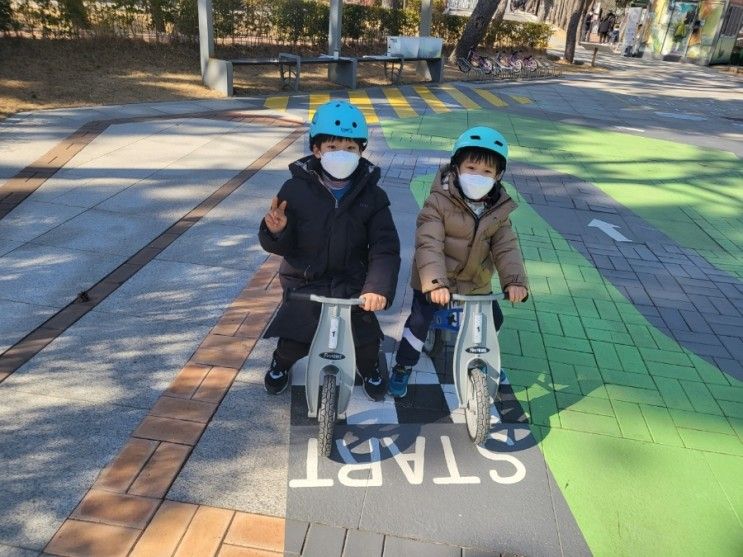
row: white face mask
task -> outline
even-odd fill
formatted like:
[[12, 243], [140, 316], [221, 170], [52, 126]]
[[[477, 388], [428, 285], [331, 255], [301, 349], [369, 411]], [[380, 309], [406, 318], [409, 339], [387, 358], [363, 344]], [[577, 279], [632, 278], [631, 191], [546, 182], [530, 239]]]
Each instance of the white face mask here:
[[360, 155], [347, 151], [328, 151], [322, 155], [320, 161], [323, 169], [334, 178], [341, 180], [348, 178], [355, 170], [358, 166], [360, 159]]
[[492, 189], [495, 182], [494, 178], [477, 174], [466, 174], [459, 174], [459, 183], [465, 196], [472, 200], [479, 200], [482, 198]]

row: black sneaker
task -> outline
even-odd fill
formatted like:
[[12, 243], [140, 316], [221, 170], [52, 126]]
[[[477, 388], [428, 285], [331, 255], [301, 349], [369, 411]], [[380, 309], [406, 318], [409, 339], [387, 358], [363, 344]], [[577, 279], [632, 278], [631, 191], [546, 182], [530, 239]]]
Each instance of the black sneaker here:
[[283, 392], [287, 387], [289, 380], [289, 374], [288, 370], [277, 369], [275, 360], [271, 363], [271, 367], [264, 377], [264, 385], [267, 392], [273, 395], [277, 395]]
[[367, 396], [373, 401], [384, 401], [386, 390], [386, 385], [384, 379], [377, 368], [375, 368], [368, 377], [363, 377], [363, 388]]

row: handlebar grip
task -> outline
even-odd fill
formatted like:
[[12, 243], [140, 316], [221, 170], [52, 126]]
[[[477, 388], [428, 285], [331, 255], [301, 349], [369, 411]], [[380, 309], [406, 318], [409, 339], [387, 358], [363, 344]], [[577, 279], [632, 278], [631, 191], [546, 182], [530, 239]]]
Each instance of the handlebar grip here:
[[286, 293], [286, 300], [303, 301], [313, 301], [312, 298], [313, 294], [308, 293], [304, 292], [299, 292], [292, 290], [288, 290]]

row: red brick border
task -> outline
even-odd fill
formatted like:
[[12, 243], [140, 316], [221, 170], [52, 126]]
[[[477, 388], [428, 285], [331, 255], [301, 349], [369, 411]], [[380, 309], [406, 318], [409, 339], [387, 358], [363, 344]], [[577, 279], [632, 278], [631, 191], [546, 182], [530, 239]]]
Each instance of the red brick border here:
[[281, 298], [281, 289], [277, 279], [280, 258], [271, 255], [254, 275], [249, 283], [227, 309], [190, 359], [159, 398], [116, 457], [106, 466], [84, 498], [45, 548], [45, 554], [72, 557], [110, 555], [159, 556], [260, 556], [279, 555], [283, 552], [284, 534], [284, 519], [164, 500], [165, 496], [273, 314]]

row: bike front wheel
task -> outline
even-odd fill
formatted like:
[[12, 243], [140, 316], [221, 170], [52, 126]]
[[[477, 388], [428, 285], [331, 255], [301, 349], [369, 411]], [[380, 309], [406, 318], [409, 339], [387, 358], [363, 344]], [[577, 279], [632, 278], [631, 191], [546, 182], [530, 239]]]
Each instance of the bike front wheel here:
[[480, 368], [473, 368], [468, 375], [466, 404], [465, 409], [465, 419], [468, 432], [471, 440], [477, 445], [482, 445], [485, 441], [490, 429], [490, 399], [487, 384], [486, 374]]
[[319, 453], [326, 457], [330, 456], [332, 449], [334, 434], [334, 430], [337, 414], [337, 400], [336, 377], [328, 374], [324, 378], [318, 412], [319, 429], [318, 442], [318, 449]]
[[486, 74], [490, 74], [493, 72], [494, 68], [494, 63], [489, 59], [485, 57], [483, 57], [481, 62], [481, 66], [483, 70], [484, 70]]
[[471, 67], [464, 59], [460, 58], [457, 61], [457, 65], [459, 70], [464, 73], [468, 73], [470, 71]]

